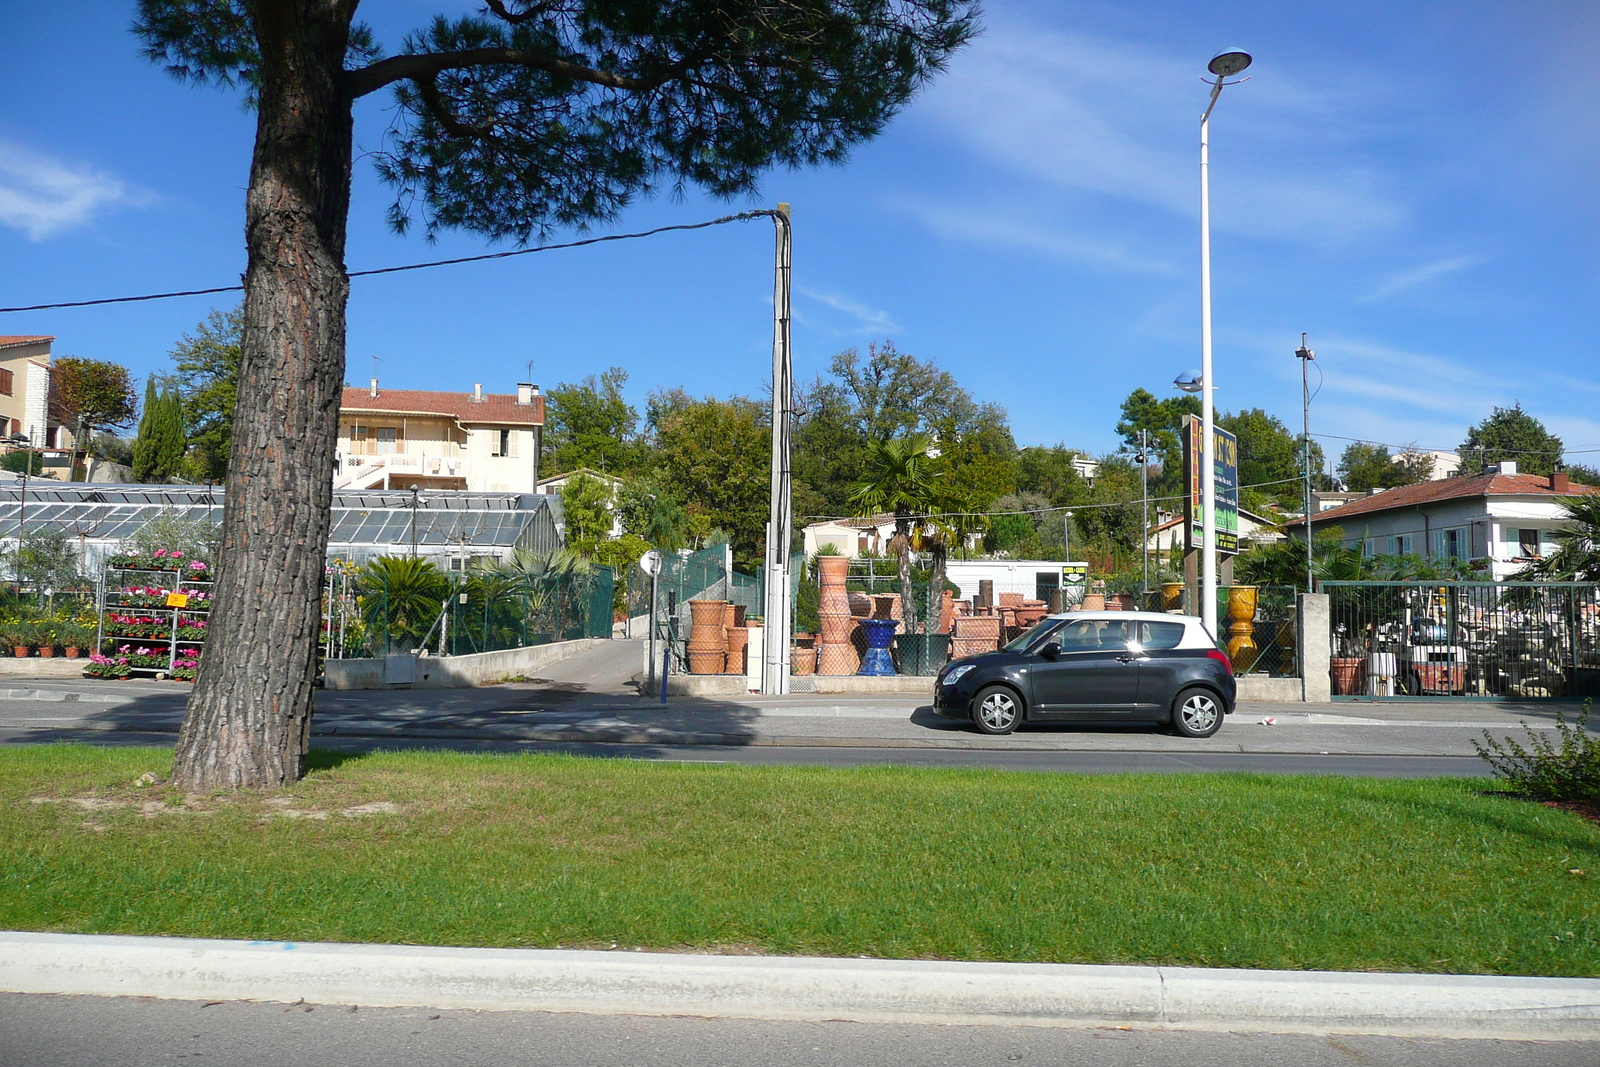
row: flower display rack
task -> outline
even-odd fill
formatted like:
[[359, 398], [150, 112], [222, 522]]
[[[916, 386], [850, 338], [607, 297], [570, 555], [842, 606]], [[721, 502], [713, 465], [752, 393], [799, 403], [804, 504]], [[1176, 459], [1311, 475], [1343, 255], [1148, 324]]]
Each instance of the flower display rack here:
[[191, 681], [197, 676], [211, 603], [212, 577], [208, 563], [185, 558], [181, 553], [158, 552], [148, 555], [117, 555], [110, 558], [103, 577], [96, 650], [84, 672], [87, 676], [116, 678], [144, 674]]

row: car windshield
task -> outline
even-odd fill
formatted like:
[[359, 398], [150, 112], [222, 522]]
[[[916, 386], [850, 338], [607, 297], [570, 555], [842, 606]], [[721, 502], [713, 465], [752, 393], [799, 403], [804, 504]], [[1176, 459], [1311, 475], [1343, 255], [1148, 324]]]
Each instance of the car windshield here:
[[1059, 629], [1063, 625], [1063, 620], [1046, 618], [1008, 643], [1003, 646], [1003, 650], [1017, 652], [1025, 651]]

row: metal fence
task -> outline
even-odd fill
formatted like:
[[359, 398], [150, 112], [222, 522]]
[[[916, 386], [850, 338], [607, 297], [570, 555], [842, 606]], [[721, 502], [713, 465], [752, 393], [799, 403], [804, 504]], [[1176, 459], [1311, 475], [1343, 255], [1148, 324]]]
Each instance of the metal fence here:
[[[1299, 677], [1298, 658], [1297, 595], [1301, 590], [1292, 586], [1255, 586], [1255, 610], [1252, 618], [1236, 620], [1230, 612], [1234, 587], [1224, 587], [1218, 590], [1216, 630], [1220, 643], [1229, 654], [1236, 675], [1261, 674], [1277, 677]], [[1239, 642], [1240, 637], [1249, 638], [1246, 642]]]
[[1565, 698], [1600, 695], [1600, 585], [1572, 583], [1474, 582], [1329, 582], [1319, 583], [1330, 598], [1333, 655], [1331, 669], [1335, 696], [1474, 696], [1522, 699]]
[[331, 571], [325, 587], [323, 649], [328, 658], [352, 658], [417, 652], [462, 655], [552, 643], [560, 640], [611, 637], [614, 578], [610, 567], [597, 566], [578, 572], [554, 572], [538, 575], [510, 575], [488, 570], [449, 575], [435, 569], [414, 581], [381, 581], [369, 572]]

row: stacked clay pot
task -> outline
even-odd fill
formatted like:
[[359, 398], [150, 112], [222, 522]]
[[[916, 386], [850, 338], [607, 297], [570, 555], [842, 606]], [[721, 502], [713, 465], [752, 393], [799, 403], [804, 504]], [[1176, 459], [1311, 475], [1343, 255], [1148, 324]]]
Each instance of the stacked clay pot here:
[[746, 626], [731, 626], [726, 628], [726, 673], [739, 674], [747, 672], [746, 654], [748, 649], [749, 631]]
[[849, 561], [845, 556], [821, 556], [817, 559], [820, 585], [819, 610], [820, 633], [817, 644], [817, 673], [824, 675], [853, 675], [859, 666], [859, 659], [851, 639], [854, 626], [849, 595], [846, 589]]
[[705, 600], [690, 600], [689, 604], [691, 611], [691, 628], [688, 646], [690, 673], [695, 675], [723, 673], [727, 659], [727, 626], [725, 620], [731, 614], [730, 605], [723, 601]]

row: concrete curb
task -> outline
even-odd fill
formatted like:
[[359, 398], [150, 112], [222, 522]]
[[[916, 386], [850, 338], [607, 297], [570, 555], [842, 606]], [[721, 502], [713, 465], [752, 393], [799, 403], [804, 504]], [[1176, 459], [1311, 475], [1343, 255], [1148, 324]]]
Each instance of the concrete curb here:
[[112, 694], [89, 694], [60, 690], [18, 689], [0, 689], [0, 700], [11, 701], [52, 702], [72, 702], [117, 705], [131, 703], [138, 698]]
[[1582, 1040], [1600, 1038], [1600, 979], [1381, 974], [781, 957], [755, 957], [267, 942], [0, 932], [0, 990], [17, 993], [253, 1000], [387, 1006], [786, 1019], [1059, 1026], [1107, 1024], [1168, 1028], [1528, 1039]]

